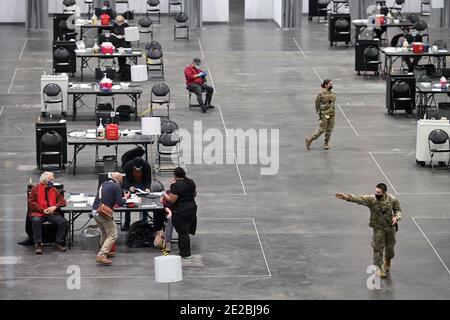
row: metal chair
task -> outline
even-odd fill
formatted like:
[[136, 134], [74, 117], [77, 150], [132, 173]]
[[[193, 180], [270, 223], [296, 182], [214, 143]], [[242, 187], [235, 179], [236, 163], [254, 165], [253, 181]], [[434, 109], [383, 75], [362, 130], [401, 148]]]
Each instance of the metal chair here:
[[[63, 140], [61, 136], [58, 132], [54, 131], [49, 131], [42, 135], [40, 142], [40, 150], [39, 169], [42, 170], [44, 162], [43, 161], [44, 157], [48, 158], [44, 164], [58, 164], [61, 171], [64, 167], [63, 158]], [[58, 162], [53, 161], [51, 160], [55, 158], [59, 158]]]
[[151, 36], [151, 41], [153, 41], [153, 23], [151, 19], [147, 17], [143, 17], [138, 21], [138, 25], [139, 33], [150, 34]]
[[[179, 146], [180, 138], [176, 130], [178, 129], [178, 125], [174, 122], [170, 120], [167, 120], [161, 123], [161, 134], [158, 140], [157, 154], [158, 172], [172, 172], [174, 168], [173, 167], [167, 168], [162, 168], [162, 163], [170, 163], [174, 164], [178, 167], [180, 164], [180, 154]], [[173, 162], [174, 157], [176, 157], [176, 163]]]
[[54, 61], [53, 72], [54, 74], [58, 73], [63, 72], [70, 69], [71, 67], [71, 55], [69, 51], [66, 48], [62, 47], [58, 47], [54, 52], [53, 59], [54, 57]]
[[[431, 11], [431, 0], [421, 0], [421, 14], [424, 15], [429, 15]], [[424, 11], [424, 7], [428, 7], [428, 11]]]
[[129, 0], [116, 0], [115, 3], [116, 1], [116, 5], [121, 4], [126, 4], [127, 6], [127, 10], [128, 10], [130, 9]]
[[[156, 47], [149, 49], [146, 53], [147, 58], [146, 59], [146, 63], [150, 78], [159, 78], [163, 80], [164, 80], [164, 63], [162, 50]], [[155, 72], [160, 73], [160, 77], [155, 77], [151, 75]]]
[[61, 113], [65, 112], [64, 111], [63, 104], [63, 99], [62, 90], [60, 86], [54, 83], [49, 83], [44, 87], [43, 92], [44, 112], [43, 116], [47, 114], [47, 109], [49, 104], [60, 104], [61, 106]]
[[[187, 15], [183, 12], [179, 12], [175, 17], [174, 30], [174, 39], [189, 39], [189, 27], [187, 23], [188, 19], [189, 19]], [[177, 36], [177, 30], [185, 30], [186, 35], [184, 36]]]
[[153, 116], [153, 109], [154, 105], [164, 106], [165, 104], [167, 107], [167, 119], [171, 118], [170, 117], [170, 89], [167, 85], [163, 83], [160, 83], [153, 86], [151, 92], [150, 111], [150, 115]]
[[157, 14], [158, 16], [158, 20], [156, 20], [159, 25], [161, 22], [161, 16], [160, 5], [160, 1], [158, 0], [147, 0], [147, 3], [148, 7], [146, 11], [146, 14], [148, 18], [149, 14]]
[[169, 0], [168, 3], [168, 14], [170, 17], [171, 13], [171, 7], [175, 6], [179, 6], [180, 8], [179, 12], [182, 12], [183, 10], [183, 2], [179, 0]]
[[322, 17], [320, 16], [325, 16], [325, 21], [327, 21], [328, 12], [332, 11], [331, 10], [329, 7], [331, 0], [318, 0], [318, 22], [319, 23], [321, 22], [320, 18]]
[[[450, 153], [450, 140], [448, 135], [446, 131], [439, 129], [435, 129], [429, 134], [428, 139], [428, 143], [430, 154], [430, 165], [434, 174], [435, 170], [433, 163], [433, 158], [435, 153]], [[450, 163], [450, 158], [447, 164], [447, 169]]]
[[174, 121], [167, 119], [161, 121], [161, 133], [167, 133], [171, 134], [175, 132], [175, 131], [179, 129], [179, 126]]
[[84, 2], [87, 6], [88, 4], [88, 18], [90, 19], [92, 17], [94, 10], [93, 0], [84, 0]]
[[75, 13], [76, 11], [76, 0], [63, 0], [63, 13]]
[[427, 38], [427, 42], [429, 42], [429, 35], [428, 33], [424, 33], [428, 28], [428, 27], [427, 23], [423, 20], [418, 20], [418, 21], [414, 23], [414, 30], [415, 28], [418, 32], [420, 37], [424, 38], [425, 37]]
[[373, 46], [369, 46], [364, 50], [363, 55], [364, 60], [365, 76], [366, 76], [368, 71], [373, 71], [375, 75], [375, 76], [379, 76], [382, 63], [382, 62], [380, 58], [380, 52], [378, 48]]
[[395, 114], [397, 110], [404, 110], [408, 113], [412, 113], [413, 108], [414, 109], [412, 93], [409, 84], [403, 81], [398, 81], [392, 86], [393, 106], [393, 113]]
[[414, 24], [421, 19], [419, 17], [417, 14], [413, 13], [412, 13], [408, 15], [406, 19], [413, 24]]
[[390, 9], [390, 12], [394, 19], [399, 19], [404, 20], [404, 18], [401, 13], [404, 7], [405, 1], [406, 0], [395, 0], [395, 1], [392, 7], [388, 8]]
[[[192, 96], [194, 93], [186, 88], [188, 90], [189, 96], [189, 104], [188, 106], [191, 111], [193, 109], [191, 108], [197, 107], [201, 107], [201, 105], [197, 104], [192, 104], [191, 101], [192, 100]], [[202, 95], [207, 92], [205, 88], [204, 90], [203, 87], [201, 91]], [[206, 96], [205, 96], [203, 101], [206, 101]]]
[[153, 49], [157, 49], [161, 51], [162, 51], [162, 48], [159, 42], [157, 41], [152, 41], [149, 43], [147, 43], [145, 47], [146, 51], [149, 51]]

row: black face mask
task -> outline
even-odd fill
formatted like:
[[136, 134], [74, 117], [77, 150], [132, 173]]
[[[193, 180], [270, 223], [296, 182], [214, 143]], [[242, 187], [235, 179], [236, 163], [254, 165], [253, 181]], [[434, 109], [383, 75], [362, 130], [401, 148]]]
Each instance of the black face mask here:
[[383, 195], [381, 195], [375, 194], [375, 196], [377, 200], [381, 200], [383, 197]]
[[331, 91], [333, 88], [333, 86], [331, 86], [327, 88], [329, 89], [327, 90]]

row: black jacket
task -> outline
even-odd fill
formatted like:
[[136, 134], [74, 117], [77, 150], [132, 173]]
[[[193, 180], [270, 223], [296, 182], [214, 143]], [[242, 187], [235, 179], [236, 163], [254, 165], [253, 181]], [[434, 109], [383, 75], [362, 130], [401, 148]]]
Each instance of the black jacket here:
[[[125, 28], [129, 27], [130, 26], [126, 23], [121, 24], [120, 26], [116, 23], [115, 22], [111, 31], [114, 35], [118, 35], [123, 36], [125, 35]], [[131, 47], [131, 46], [130, 42], [128, 42], [123, 38], [119, 39], [115, 37], [114, 40], [114, 44], [116, 48], [122, 47], [127, 48]]]
[[133, 186], [134, 187], [138, 187], [144, 190], [146, 188], [150, 189], [151, 184], [152, 180], [151, 169], [150, 165], [146, 162], [143, 164], [142, 171], [142, 184], [138, 184], [134, 181], [133, 176], [133, 172], [134, 164], [132, 159], [125, 164], [123, 171], [126, 175], [125, 179], [124, 180], [124, 189], [128, 189]]

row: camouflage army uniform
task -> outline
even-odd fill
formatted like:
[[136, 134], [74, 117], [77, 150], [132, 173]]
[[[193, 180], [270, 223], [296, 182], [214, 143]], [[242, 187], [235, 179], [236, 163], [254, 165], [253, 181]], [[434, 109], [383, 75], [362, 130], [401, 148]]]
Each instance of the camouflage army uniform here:
[[358, 196], [350, 194], [346, 195], [345, 200], [366, 206], [370, 209], [370, 221], [369, 225], [373, 230], [373, 238], [372, 245], [374, 252], [373, 261], [374, 265], [381, 267], [383, 263], [383, 251], [385, 251], [385, 258], [389, 260], [394, 257], [394, 251], [396, 227], [392, 225], [392, 220], [395, 216], [399, 221], [402, 215], [399, 201], [393, 196], [387, 193], [381, 200], [377, 200], [374, 195], [364, 195]]
[[314, 140], [318, 138], [325, 132], [325, 141], [327, 144], [330, 140], [332, 132], [335, 122], [335, 109], [336, 93], [325, 88], [322, 92], [317, 95], [315, 103], [316, 111], [319, 115], [319, 127], [313, 135], [312, 134], [311, 140]]

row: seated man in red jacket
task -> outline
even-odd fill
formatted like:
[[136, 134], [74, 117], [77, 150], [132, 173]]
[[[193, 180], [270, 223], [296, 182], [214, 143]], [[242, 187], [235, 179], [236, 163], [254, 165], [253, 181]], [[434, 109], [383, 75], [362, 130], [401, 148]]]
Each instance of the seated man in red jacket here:
[[54, 247], [61, 252], [65, 251], [65, 239], [68, 222], [65, 218], [60, 215], [58, 211], [59, 208], [66, 205], [65, 199], [53, 185], [54, 177], [53, 173], [49, 172], [45, 172], [40, 176], [39, 184], [33, 187], [30, 192], [28, 201], [29, 205], [29, 212], [32, 223], [33, 232], [36, 254], [42, 254], [42, 223], [48, 221], [57, 225], [57, 232]]
[[[186, 80], [186, 85], [188, 90], [196, 94], [198, 102], [204, 114], [209, 108], [215, 108], [211, 104], [212, 96], [214, 92], [214, 89], [206, 84], [206, 79], [207, 73], [203, 71], [199, 68], [201, 64], [201, 60], [198, 58], [194, 58], [192, 63], [186, 67], [184, 72]], [[202, 90], [207, 90], [206, 99], [205, 103], [203, 103]]]

